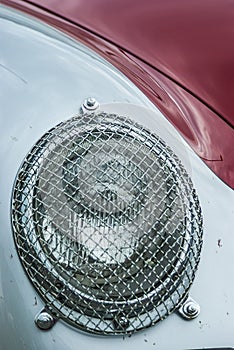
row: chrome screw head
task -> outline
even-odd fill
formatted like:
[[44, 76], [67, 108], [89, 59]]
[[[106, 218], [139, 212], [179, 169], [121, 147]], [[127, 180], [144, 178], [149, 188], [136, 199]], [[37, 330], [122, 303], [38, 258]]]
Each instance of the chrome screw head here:
[[92, 111], [96, 110], [99, 106], [99, 104], [96, 99], [92, 97], [90, 97], [86, 98], [83, 102], [83, 103], [81, 107], [82, 112], [84, 113], [88, 111]]
[[39, 329], [40, 328], [42, 330], [47, 330], [53, 327], [55, 323], [55, 319], [54, 318], [51, 314], [46, 311], [42, 310], [35, 318], [35, 323]]
[[181, 316], [186, 319], [193, 319], [197, 317], [200, 313], [200, 307], [198, 303], [191, 298], [189, 297], [180, 308], [178, 311]]
[[119, 318], [115, 319], [113, 323], [114, 323], [114, 326], [116, 330], [123, 330], [128, 328], [129, 326], [129, 322], [128, 318], [124, 316], [120, 316]]
[[87, 106], [91, 108], [92, 106], [92, 109], [95, 105], [97, 101], [96, 102], [95, 98], [90, 97], [86, 100]]
[[198, 309], [197, 305], [194, 304], [196, 303], [191, 303], [193, 302], [189, 303], [188, 302], [187, 309], [187, 313], [192, 316], [196, 315], [198, 313]]

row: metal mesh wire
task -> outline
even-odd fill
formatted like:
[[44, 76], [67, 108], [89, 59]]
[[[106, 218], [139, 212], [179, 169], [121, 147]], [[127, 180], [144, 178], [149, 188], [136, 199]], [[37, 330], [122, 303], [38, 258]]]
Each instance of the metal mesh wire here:
[[178, 159], [169, 147], [158, 137], [141, 126], [126, 118], [110, 114], [101, 113], [78, 116], [60, 124], [42, 137], [27, 156], [19, 171], [14, 190], [12, 207], [13, 229], [18, 252], [24, 267], [30, 278], [49, 307], [57, 312], [63, 319], [84, 330], [104, 334], [115, 334], [131, 332], [147, 327], [164, 318], [176, 309], [187, 294], [194, 277], [200, 254], [202, 234], [202, 223], [200, 207], [189, 177]]

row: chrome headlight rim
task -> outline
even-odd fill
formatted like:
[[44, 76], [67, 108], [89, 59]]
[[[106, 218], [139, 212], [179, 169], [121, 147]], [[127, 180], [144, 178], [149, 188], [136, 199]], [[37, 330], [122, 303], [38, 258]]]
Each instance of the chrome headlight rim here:
[[[151, 325], [164, 318], [178, 308], [186, 296], [191, 285], [199, 262], [202, 239], [202, 222], [201, 211], [195, 191], [185, 170], [176, 156], [161, 139], [150, 131], [125, 117], [100, 112], [81, 116], [76, 116], [58, 125], [43, 136], [29, 153], [22, 165], [17, 177], [13, 197], [12, 209], [13, 217], [12, 222], [15, 239], [20, 258], [31, 280], [42, 297], [46, 302], [49, 308], [55, 309], [62, 319], [79, 328], [89, 332], [103, 334], [114, 334], [131, 333]], [[114, 302], [107, 300], [101, 302], [106, 308], [98, 312], [94, 307], [100, 306], [100, 300], [94, 297], [89, 297], [81, 291], [76, 289], [71, 276], [67, 276], [66, 268], [57, 269], [40, 244], [37, 234], [32, 235], [33, 238], [28, 239], [27, 234], [18, 233], [25, 231], [25, 223], [21, 226], [22, 220], [22, 210], [18, 206], [24, 204], [23, 217], [27, 206], [28, 210], [28, 217], [35, 217], [32, 212], [33, 202], [25, 203], [25, 197], [22, 201], [22, 193], [26, 190], [21, 188], [23, 183], [30, 183], [31, 191], [34, 190], [41, 164], [51, 150], [45, 150], [47, 146], [54, 138], [57, 130], [62, 130], [68, 125], [79, 124], [80, 120], [84, 121], [101, 120], [101, 129], [112, 126], [114, 131], [119, 128], [125, 128], [125, 133], [132, 132], [143, 141], [147, 134], [152, 145], [162, 147], [167, 150], [171, 157], [169, 167], [172, 172], [180, 170], [185, 176], [185, 181], [183, 190], [190, 200], [188, 213], [192, 221], [196, 215], [194, 234], [190, 228], [179, 256], [172, 272], [158, 282], [158, 287], [153, 286], [148, 294], [131, 300]], [[128, 327], [121, 327], [118, 320], [122, 317], [128, 317]], [[32, 233], [34, 223], [29, 220], [27, 230]], [[87, 126], [83, 128], [83, 132], [91, 133], [89, 121]], [[27, 253], [33, 249], [34, 253], [30, 255]], [[46, 275], [46, 279], [40, 275], [41, 272]], [[53, 281], [47, 287], [47, 280]], [[77, 308], [77, 298], [81, 299]], [[111, 312], [106, 313], [107, 306]], [[142, 140], [142, 129], [145, 133]], [[32, 192], [30, 198], [35, 198]], [[30, 194], [26, 191], [26, 198]], [[50, 288], [52, 283], [55, 288]], [[34, 262], [30, 261], [34, 256]], [[186, 279], [185, 286], [182, 284]], [[166, 293], [167, 298], [163, 298]], [[165, 157], [164, 162], [168, 161]], [[192, 264], [190, 260], [194, 260]], [[161, 298], [157, 297], [161, 294]]]

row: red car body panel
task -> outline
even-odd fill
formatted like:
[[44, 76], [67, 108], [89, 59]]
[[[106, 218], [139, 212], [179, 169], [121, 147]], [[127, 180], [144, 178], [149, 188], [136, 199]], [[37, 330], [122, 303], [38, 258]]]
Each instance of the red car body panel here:
[[34, 0], [32, 5], [29, 1], [11, 0], [3, 0], [2, 3], [15, 7], [37, 17], [75, 37], [96, 51], [113, 64], [129, 78], [149, 97], [180, 132], [197, 153], [217, 175], [221, 177], [229, 186], [234, 187], [234, 132], [232, 126], [234, 122], [234, 105], [232, 97], [234, 89], [233, 75], [234, 71], [234, 53], [232, 20], [234, 13], [234, 3], [227, 0], [207, 0], [202, 2], [181, 0], [161, 0], [153, 1], [149, 0], [143, 4], [139, 1], [114, 1], [100, 0], [80, 1], [68, 0], [61, 6], [61, 2], [57, 0]]
[[130, 52], [173, 79], [204, 101], [226, 119], [230, 124], [234, 125], [234, 39], [234, 28], [233, 24], [234, 12], [234, 2], [229, 0], [147, 0], [143, 3], [139, 0], [78, 0], [66, 0], [61, 4], [61, 0], [32, 0], [33, 3], [37, 4], [89, 29]]

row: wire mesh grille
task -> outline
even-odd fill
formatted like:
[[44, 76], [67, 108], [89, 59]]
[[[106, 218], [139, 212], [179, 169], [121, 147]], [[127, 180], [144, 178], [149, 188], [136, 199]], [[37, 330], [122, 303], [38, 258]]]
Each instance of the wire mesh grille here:
[[42, 137], [27, 156], [19, 171], [14, 189], [12, 209], [13, 229], [18, 252], [24, 267], [30, 278], [49, 307], [56, 311], [63, 319], [84, 330], [104, 334], [115, 334], [131, 332], [147, 327], [166, 317], [177, 308], [186, 295], [193, 280], [199, 259], [202, 239], [202, 222], [200, 206], [191, 182], [184, 168], [172, 150], [156, 135], [130, 120], [113, 114], [100, 113], [78, 116], [60, 124]]

